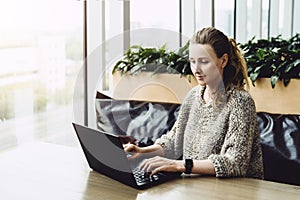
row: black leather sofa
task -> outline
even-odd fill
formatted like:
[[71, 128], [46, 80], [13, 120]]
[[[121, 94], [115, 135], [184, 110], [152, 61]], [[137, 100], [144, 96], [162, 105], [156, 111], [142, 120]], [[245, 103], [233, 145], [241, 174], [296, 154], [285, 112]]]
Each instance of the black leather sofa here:
[[[151, 144], [159, 137], [171, 129], [178, 115], [180, 104], [139, 101], [116, 100], [97, 92], [96, 102], [97, 124], [97, 128], [104, 131], [110, 132], [124, 136], [124, 140], [129, 140], [141, 146], [146, 146]], [[284, 115], [259, 112], [257, 117], [260, 133], [263, 156], [265, 179], [266, 180], [297, 185], [300, 185], [300, 115]]]

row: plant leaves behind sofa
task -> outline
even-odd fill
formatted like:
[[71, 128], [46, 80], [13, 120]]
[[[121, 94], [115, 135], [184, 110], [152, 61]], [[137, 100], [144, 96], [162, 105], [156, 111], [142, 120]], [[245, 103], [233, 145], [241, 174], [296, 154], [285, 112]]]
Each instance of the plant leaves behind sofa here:
[[[120, 135], [133, 137], [138, 140], [140, 146], [146, 146], [153, 143], [160, 136], [170, 130], [175, 122], [179, 112], [180, 104], [176, 104], [155, 102], [120, 100], [115, 100], [98, 92], [96, 102], [97, 126], [100, 130]], [[257, 117], [258, 125], [260, 132], [261, 143], [263, 152], [265, 179], [278, 182], [300, 185], [300, 115], [285, 115], [273, 114], [262, 112], [258, 112]]]
[[256, 79], [261, 78], [270, 78], [270, 82], [273, 89], [279, 80], [282, 80], [285, 86], [287, 86], [291, 79], [295, 78], [300, 79], [300, 33], [298, 33], [293, 36], [289, 38], [285, 39], [280, 35], [266, 39], [261, 39], [255, 40], [255, 37], [254, 37], [243, 44], [239, 44], [239, 46], [242, 50], [247, 63], [247, 67], [248, 75], [254, 87]]

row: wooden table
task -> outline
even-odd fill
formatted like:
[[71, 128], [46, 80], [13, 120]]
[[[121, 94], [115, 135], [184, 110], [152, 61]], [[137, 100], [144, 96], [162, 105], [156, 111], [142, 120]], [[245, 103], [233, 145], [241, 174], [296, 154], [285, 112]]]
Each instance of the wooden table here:
[[214, 177], [204, 177], [198, 176], [186, 177], [176, 180], [145, 190], [137, 190], [90, 170], [85, 159], [80, 147], [70, 147], [47, 143], [33, 143], [17, 147], [17, 148], [0, 154], [0, 199], [8, 200], [23, 199], [64, 200], [101, 199], [157, 199], [161, 200], [166, 199], [234, 199], [289, 199], [300, 199], [300, 187], [296, 186], [246, 178], [219, 179]]

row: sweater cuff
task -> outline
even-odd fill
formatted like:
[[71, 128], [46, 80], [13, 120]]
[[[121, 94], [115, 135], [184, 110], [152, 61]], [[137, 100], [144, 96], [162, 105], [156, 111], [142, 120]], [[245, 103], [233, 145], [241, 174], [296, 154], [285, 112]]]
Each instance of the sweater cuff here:
[[215, 169], [216, 177], [227, 177], [228, 175], [227, 168], [225, 166], [224, 162], [222, 162], [221, 158], [217, 155], [213, 154], [208, 157], [208, 159], [212, 161], [214, 168]]
[[156, 140], [155, 143], [156, 144], [160, 145], [163, 149], [164, 153], [164, 157], [168, 158], [172, 158], [173, 153], [164, 141], [160, 138]]

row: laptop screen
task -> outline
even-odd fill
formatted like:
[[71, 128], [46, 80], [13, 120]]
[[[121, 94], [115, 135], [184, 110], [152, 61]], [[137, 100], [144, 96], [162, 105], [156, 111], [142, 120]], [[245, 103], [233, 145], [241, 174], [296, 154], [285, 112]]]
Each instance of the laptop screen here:
[[[113, 135], [89, 128], [75, 124], [74, 125], [82, 147], [83, 147], [86, 155], [87, 151], [96, 160], [100, 162], [108, 167], [119, 171], [131, 173], [132, 172], [127, 157], [120, 140], [118, 136]], [[88, 160], [89, 163], [92, 168], [94, 167], [92, 162]]]

